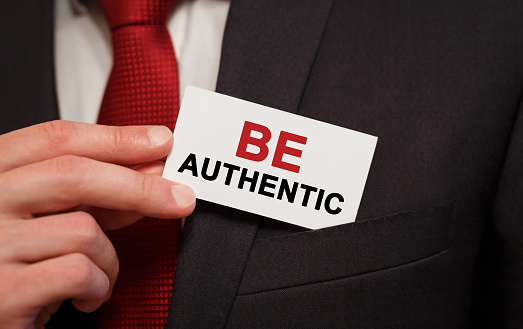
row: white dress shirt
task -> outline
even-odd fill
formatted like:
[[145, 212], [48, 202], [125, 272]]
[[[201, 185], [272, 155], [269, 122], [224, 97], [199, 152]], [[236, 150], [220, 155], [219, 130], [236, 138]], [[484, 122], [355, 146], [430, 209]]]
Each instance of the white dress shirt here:
[[[112, 54], [111, 35], [103, 13], [95, 0], [87, 0], [78, 5], [78, 1], [66, 0], [56, 0], [55, 11], [56, 16], [55, 35], [55, 64], [59, 110], [62, 119], [90, 123], [95, 123], [112, 64]], [[169, 19], [167, 26], [173, 40], [179, 71], [180, 98], [187, 84], [210, 90], [215, 90], [220, 60], [221, 47], [230, 0], [180, 0]]]

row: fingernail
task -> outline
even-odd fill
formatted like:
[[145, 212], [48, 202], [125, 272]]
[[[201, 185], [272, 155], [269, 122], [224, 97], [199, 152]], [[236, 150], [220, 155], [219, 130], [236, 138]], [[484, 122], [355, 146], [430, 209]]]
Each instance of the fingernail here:
[[156, 146], [160, 146], [164, 144], [169, 141], [172, 137], [172, 133], [169, 128], [168, 128], [164, 126], [155, 126], [157, 127], [152, 127], [148, 132], [148, 136], [151, 143]]
[[189, 187], [185, 185], [174, 185], [171, 189], [176, 203], [179, 207], [184, 208], [192, 205], [196, 200], [195, 201], [195, 196], [193, 190]]

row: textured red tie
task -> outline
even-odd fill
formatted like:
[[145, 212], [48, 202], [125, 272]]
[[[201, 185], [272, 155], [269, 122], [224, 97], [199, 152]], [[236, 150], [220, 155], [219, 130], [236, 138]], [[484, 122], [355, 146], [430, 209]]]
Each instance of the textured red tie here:
[[[174, 130], [179, 107], [179, 99], [177, 66], [173, 48], [165, 23], [175, 1], [163, 0], [99, 0], [112, 32], [114, 56], [114, 62], [100, 111], [98, 123], [108, 125], [165, 125]], [[177, 220], [163, 220], [146, 218], [131, 226], [108, 234], [117, 251], [120, 262], [120, 274], [113, 291], [112, 298], [98, 311], [98, 323], [100, 328], [141, 328], [154, 329], [165, 328], [176, 264], [181, 223]]]

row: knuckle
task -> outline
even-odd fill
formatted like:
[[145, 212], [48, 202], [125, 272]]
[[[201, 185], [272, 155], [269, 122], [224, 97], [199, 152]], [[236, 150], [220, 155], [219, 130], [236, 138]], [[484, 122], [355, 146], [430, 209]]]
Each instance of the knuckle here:
[[41, 130], [42, 134], [51, 144], [59, 146], [68, 143], [75, 136], [76, 132], [76, 127], [75, 123], [68, 121], [58, 120], [47, 122], [41, 125]]
[[117, 146], [123, 143], [126, 138], [125, 134], [123, 133], [122, 129], [115, 128], [114, 127], [111, 135], [110, 135], [112, 139], [112, 143]]
[[116, 149], [120, 148], [128, 144], [133, 144], [135, 141], [135, 135], [126, 132], [127, 130], [121, 127], [112, 127], [113, 131], [111, 135], [111, 141]]
[[138, 181], [138, 185], [143, 196], [152, 196], [155, 190], [156, 184], [156, 180], [154, 176], [145, 174], [138, 174], [137, 177]]
[[94, 275], [96, 275], [95, 267], [91, 260], [84, 254], [80, 253], [76, 253], [70, 255], [69, 263], [70, 277], [72, 284], [80, 288], [89, 286], [89, 284], [92, 280]]
[[76, 212], [70, 222], [73, 227], [75, 233], [75, 237], [79, 245], [85, 246], [91, 249], [98, 246], [101, 236], [103, 233], [96, 220], [96, 219], [89, 214], [84, 212]]
[[60, 173], [72, 176], [76, 176], [76, 175], [81, 173], [83, 169], [84, 163], [84, 159], [80, 157], [72, 155], [64, 155], [53, 159], [52, 162], [54, 168], [53, 169]]

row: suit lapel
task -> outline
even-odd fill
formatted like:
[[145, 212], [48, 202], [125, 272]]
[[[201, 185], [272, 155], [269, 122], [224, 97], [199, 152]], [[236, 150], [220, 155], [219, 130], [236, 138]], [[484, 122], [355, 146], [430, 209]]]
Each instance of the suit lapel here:
[[223, 43], [221, 64], [217, 88], [217, 92], [291, 112], [297, 111], [303, 91], [319, 45], [330, 9], [332, 0], [312, 0], [268, 0], [264, 1], [250, 0], [233, 0], [231, 6]]
[[[232, 0], [224, 37], [220, 70], [217, 87], [217, 92], [291, 112], [297, 112], [304, 88], [317, 51], [330, 9], [331, 1], [305, 0]], [[199, 201], [197, 209], [187, 221], [184, 229], [167, 328], [222, 328], [226, 325], [258, 227], [260, 217], [233, 209]]]

